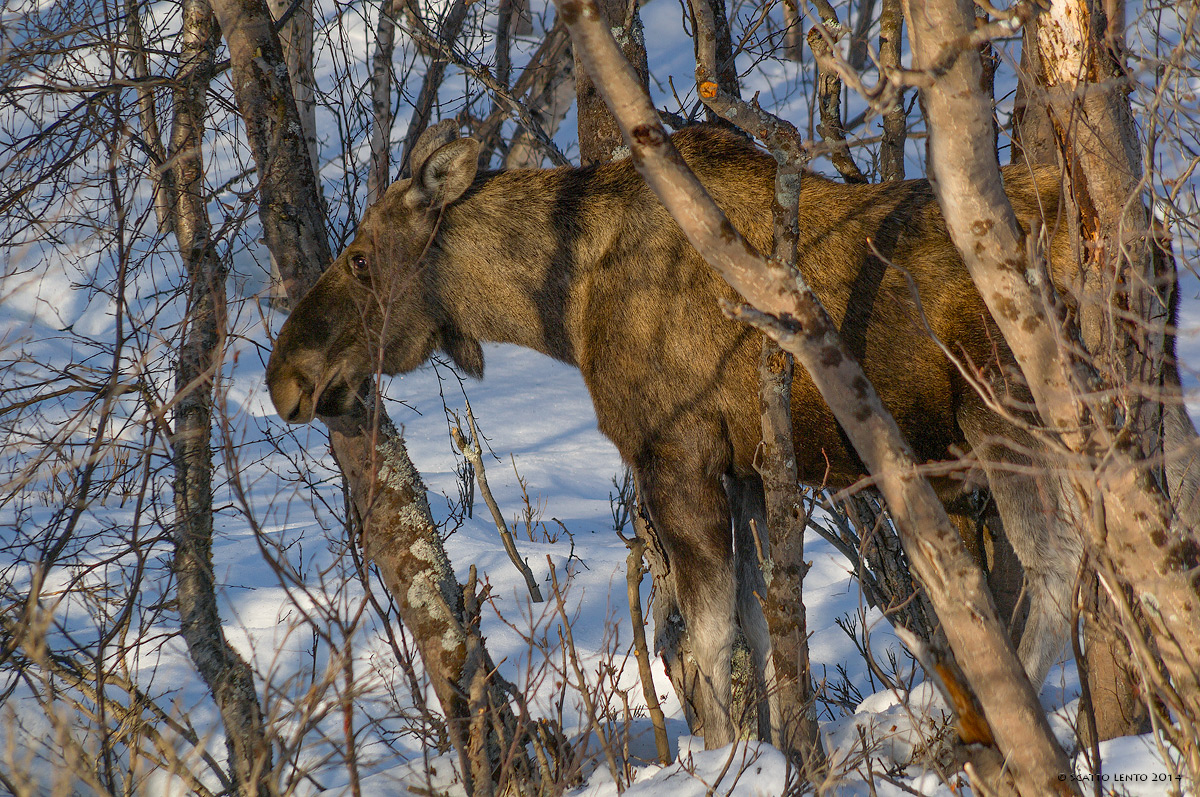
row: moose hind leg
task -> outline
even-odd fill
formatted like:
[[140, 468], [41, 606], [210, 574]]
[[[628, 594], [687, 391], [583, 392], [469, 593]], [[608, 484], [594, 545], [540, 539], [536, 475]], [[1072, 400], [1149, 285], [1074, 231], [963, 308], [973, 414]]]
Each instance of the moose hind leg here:
[[725, 491], [718, 476], [707, 475], [706, 470], [686, 463], [666, 463], [659, 460], [651, 467], [638, 467], [638, 480], [654, 525], [665, 546], [675, 580], [678, 603], [698, 669], [697, 681], [691, 690], [707, 749], [718, 748], [734, 741], [734, 729], [730, 718], [731, 698], [731, 658], [735, 632], [735, 586], [730, 515]]
[[1030, 680], [1037, 689], [1061, 653], [1071, 630], [1073, 586], [1082, 556], [1082, 545], [1074, 516], [1076, 508], [1065, 480], [1040, 453], [1040, 446], [1031, 434], [1004, 420], [981, 405], [960, 414], [960, 426], [987, 475], [989, 486], [1006, 534], [1025, 572], [1025, 587], [1029, 600], [1029, 611], [1017, 653]]
[[756, 695], [758, 737], [762, 741], [771, 741], [773, 723], [777, 728], [780, 717], [777, 694], [769, 688], [774, 678], [771, 656], [772, 646], [769, 630], [759, 597], [766, 597], [766, 587], [760, 563], [759, 546], [764, 558], [770, 555], [762, 481], [756, 477], [745, 478], [728, 476], [726, 480], [733, 522], [737, 592], [736, 603], [738, 623], [744, 634], [753, 660], [756, 689], [765, 691]]

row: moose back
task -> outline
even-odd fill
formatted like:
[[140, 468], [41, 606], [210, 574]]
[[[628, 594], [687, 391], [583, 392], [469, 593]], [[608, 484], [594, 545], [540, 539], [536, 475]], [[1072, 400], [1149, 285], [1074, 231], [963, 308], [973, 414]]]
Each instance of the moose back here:
[[[272, 399], [281, 417], [296, 424], [347, 413], [377, 368], [390, 375], [413, 370], [439, 348], [472, 377], [484, 373], [482, 341], [514, 342], [580, 368], [593, 402], [599, 426], [631, 467], [676, 576], [679, 605], [701, 676], [693, 698], [708, 746], [731, 742], [730, 659], [736, 623], [743, 629], [761, 672], [771, 645], [754, 591], [764, 594], [754, 568], [735, 567], [734, 528], [762, 514], [762, 487], [754, 466], [761, 436], [757, 383], [761, 336], [723, 317], [718, 300], [738, 298], [698, 255], [627, 159], [589, 168], [477, 172], [478, 142], [425, 140], [414, 149], [414, 178], [395, 183], [364, 215], [354, 239], [295, 308], [278, 336], [266, 373]], [[989, 408], [965, 374], [989, 386], [1000, 400], [1029, 405], [1013, 360], [948, 235], [928, 182], [920, 180], [853, 187], [806, 174], [800, 202], [799, 264], [921, 460], [966, 462], [933, 481], [951, 513], [963, 516], [964, 476], [983, 473], [1008, 537], [1024, 568], [1030, 611], [1018, 653], [1033, 682], [1040, 683], [1061, 649], [1069, 626], [1071, 586], [1081, 553], [1066, 493], [1048, 468], [1039, 474], [1044, 454], [1033, 436]], [[734, 225], [761, 251], [771, 251], [775, 163], [745, 140], [720, 129], [699, 126], [674, 134], [675, 145]], [[792, 408], [798, 470], [804, 482], [842, 488], [866, 472], [811, 380], [798, 373], [793, 385]], [[1009, 167], [1003, 178], [1019, 220], [1056, 217], [1058, 176]], [[1050, 258], [1056, 282], [1069, 257], [1065, 234], [1051, 242]]]

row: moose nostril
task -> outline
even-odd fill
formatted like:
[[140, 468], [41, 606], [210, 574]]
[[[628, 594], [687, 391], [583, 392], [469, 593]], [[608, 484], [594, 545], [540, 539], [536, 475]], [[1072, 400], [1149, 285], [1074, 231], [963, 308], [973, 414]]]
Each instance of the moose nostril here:
[[305, 423], [311, 420], [314, 384], [300, 370], [288, 365], [269, 369], [268, 380], [269, 391], [272, 401], [279, 416], [289, 423]]
[[306, 420], [302, 411], [304, 403], [303, 396], [298, 393], [295, 397], [295, 402], [290, 411], [285, 414], [281, 413], [285, 420], [290, 423], [300, 423]]

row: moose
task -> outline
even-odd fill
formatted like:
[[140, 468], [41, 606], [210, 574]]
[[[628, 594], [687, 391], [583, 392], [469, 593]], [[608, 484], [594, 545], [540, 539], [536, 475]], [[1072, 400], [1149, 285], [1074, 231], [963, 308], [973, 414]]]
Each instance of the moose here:
[[[700, 676], [695, 696], [697, 720], [709, 748], [732, 742], [730, 670], [736, 623], [743, 630], [761, 674], [771, 643], [755, 591], [764, 594], [757, 568], [742, 567], [745, 528], [763, 515], [762, 482], [754, 466], [761, 438], [758, 392], [759, 333], [723, 317], [718, 300], [738, 298], [693, 248], [627, 159], [583, 168], [480, 171], [478, 141], [431, 132], [414, 148], [412, 177], [397, 182], [363, 216], [353, 240], [295, 307], [279, 332], [267, 369], [269, 392], [280, 417], [295, 424], [349, 413], [375, 373], [408, 373], [440, 349], [468, 376], [483, 376], [483, 341], [518, 343], [581, 369], [600, 427], [630, 467], [676, 578], [678, 609], [687, 627]], [[802, 182], [798, 265], [922, 461], [947, 463], [931, 480], [953, 518], [968, 527], [970, 483], [985, 480], [1006, 535], [1024, 570], [1029, 607], [1018, 655], [1032, 683], [1042, 683], [1069, 632], [1072, 585], [1082, 553], [1071, 498], [1026, 422], [1031, 404], [1014, 361], [951, 240], [927, 180], [849, 186], [807, 173]], [[698, 126], [674, 133], [673, 143], [735, 227], [760, 251], [771, 251], [775, 161], [738, 135], [716, 127]], [[845, 488], [866, 475], [863, 465], [811, 381], [798, 372], [790, 396], [798, 470], [803, 483]], [[1006, 166], [1004, 187], [1022, 224], [1057, 218], [1060, 186], [1058, 173]], [[1070, 243], [1062, 232], [1047, 247], [1052, 276], [1061, 290], [1069, 277]]]

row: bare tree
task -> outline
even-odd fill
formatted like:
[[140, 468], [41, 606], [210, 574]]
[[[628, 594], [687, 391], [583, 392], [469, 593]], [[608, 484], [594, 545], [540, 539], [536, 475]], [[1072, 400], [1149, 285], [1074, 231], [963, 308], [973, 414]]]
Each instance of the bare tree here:
[[[1113, 106], [1110, 91], [1087, 92], [1081, 106], [1074, 91], [1079, 75], [1103, 75], [1098, 66], [1089, 71], [1082, 59], [1095, 50], [1088, 34], [1094, 14], [1080, 4], [1064, 3], [1050, 9], [1056, 32], [1080, 37], [1063, 43], [1060, 82], [1070, 75], [1065, 107], [1056, 108], [1060, 129], [1071, 131], [1066, 172], [1078, 201], [1089, 177], [1098, 181], [1088, 193], [1096, 209], [1080, 208], [1081, 221], [1094, 229], [1096, 269], [1085, 271], [1079, 334], [1083, 348], [1105, 347], [1092, 358], [1082, 358], [1070, 339], [1064, 341], [1056, 296], [1047, 296], [1035, 243], [1022, 233], [1002, 191], [990, 141], [991, 111], [979, 90], [979, 61], [952, 55], [975, 26], [965, 5], [940, 2], [906, 6], [917, 67], [936, 69], [933, 82], [922, 90], [931, 131], [931, 170], [951, 234], [991, 312], [1020, 363], [1044, 422], [1065, 448], [1078, 457], [1072, 476], [1096, 565], [1111, 597], [1120, 602], [1124, 584], [1132, 588], [1150, 625], [1160, 661], [1135, 642], [1145, 679], [1176, 713], [1184, 738], [1195, 738], [1200, 709], [1200, 683], [1193, 658], [1200, 647], [1200, 587], [1192, 575], [1200, 563], [1194, 522], [1175, 512], [1163, 481], [1154, 480], [1154, 470], [1162, 465], [1162, 426], [1149, 421], [1162, 399], [1165, 315], [1140, 191], [1141, 175], [1127, 112]], [[1064, 110], [1076, 114], [1095, 103], [1099, 118], [1064, 129]], [[1087, 152], [1109, 162], [1110, 183], [1084, 169]], [[1200, 777], [1200, 750], [1189, 744], [1188, 771]], [[1087, 291], [1088, 275], [1123, 290]], [[1117, 402], [1102, 398], [1095, 390], [1104, 385], [1116, 390]], [[1127, 615], [1123, 633], [1136, 635], [1137, 622]], [[1129, 323], [1107, 324], [1115, 313]], [[1081, 25], [1063, 28], [1071, 14]]]
[[216, 602], [216, 584], [212, 562], [213, 508], [212, 407], [214, 382], [219, 371], [226, 327], [225, 297], [227, 265], [212, 246], [212, 232], [205, 203], [203, 149], [206, 98], [220, 35], [208, 0], [186, 0], [183, 5], [183, 28], [179, 82], [174, 99], [175, 111], [169, 151], [175, 195], [172, 226], [185, 264], [188, 290], [187, 329], [178, 356], [173, 442], [175, 467], [175, 563], [181, 628], [193, 660], [221, 710], [236, 788], [244, 795], [275, 793], [271, 746], [252, 673], [246, 662], [225, 640]]
[[[412, 632], [447, 718], [451, 740], [458, 752], [468, 793], [489, 794], [501, 774], [499, 757], [519, 734], [503, 688], [494, 679], [494, 668], [471, 619], [425, 499], [425, 489], [404, 448], [403, 439], [374, 401], [355, 416], [328, 422], [333, 453], [347, 479], [354, 508], [361, 519], [364, 550], [393, 594], [405, 625]], [[316, 280], [322, 267], [332, 261], [311, 167], [288, 84], [281, 82], [274, 67], [284, 59], [262, 0], [220, 0], [214, 6], [230, 51], [235, 77], [235, 93], [260, 171], [261, 214], [268, 244], [278, 260], [292, 301], [296, 301]], [[473, 695], [479, 695], [487, 707], [482, 727], [473, 719]], [[528, 763], [513, 769], [529, 776], [535, 769]], [[423, 97], [435, 91], [432, 82], [423, 89]], [[452, 19], [461, 21], [460, 10], [452, 10]]]

